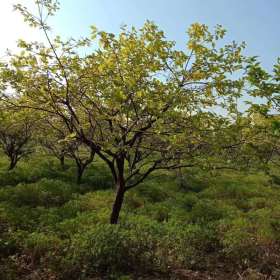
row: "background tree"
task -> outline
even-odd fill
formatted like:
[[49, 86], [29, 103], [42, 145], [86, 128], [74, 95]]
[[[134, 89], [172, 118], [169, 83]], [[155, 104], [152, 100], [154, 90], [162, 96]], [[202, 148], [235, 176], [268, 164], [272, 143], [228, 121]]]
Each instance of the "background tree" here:
[[65, 133], [60, 129], [55, 126], [55, 129], [53, 124], [46, 119], [48, 118], [44, 118], [40, 123], [39, 128], [36, 132], [36, 138], [38, 142], [39, 145], [49, 154], [53, 156], [57, 159], [59, 160], [62, 170], [65, 170], [65, 163], [66, 151], [64, 143], [62, 143], [65, 137]]
[[84, 172], [89, 165], [93, 162], [95, 154], [94, 150], [89, 147], [82, 142], [78, 140], [69, 140], [71, 141], [67, 143], [67, 156], [75, 160], [76, 165], [77, 169], [77, 184], [81, 184]]
[[75, 161], [76, 166], [77, 170], [77, 182], [79, 185], [82, 181], [82, 177], [84, 172], [89, 165], [93, 162], [95, 153], [94, 151], [71, 135], [67, 131], [59, 119], [55, 118], [49, 118], [46, 115], [41, 121], [39, 127], [37, 131], [37, 139], [40, 145], [49, 153], [58, 159], [61, 165], [62, 169], [65, 169], [65, 158], [69, 158]]
[[8, 169], [11, 170], [15, 168], [19, 160], [23, 158], [28, 156], [33, 151], [32, 142], [31, 144], [34, 122], [30, 116], [30, 112], [24, 111], [17, 112], [9, 109], [5, 106], [1, 106], [0, 115], [0, 146], [8, 158], [9, 158], [10, 164]]
[[250, 64], [248, 65], [247, 76], [249, 90], [247, 92], [254, 98], [252, 102], [249, 102], [250, 106], [249, 110], [251, 119], [256, 137], [252, 137], [252, 141], [249, 143], [252, 150], [252, 158], [253, 156], [264, 170], [269, 174], [272, 172], [271, 167], [275, 166], [279, 166], [280, 145], [279, 141], [280, 125], [279, 117], [280, 107], [280, 57], [274, 66], [273, 71], [270, 73], [262, 68], [260, 63], [257, 59], [257, 57], [253, 57]]

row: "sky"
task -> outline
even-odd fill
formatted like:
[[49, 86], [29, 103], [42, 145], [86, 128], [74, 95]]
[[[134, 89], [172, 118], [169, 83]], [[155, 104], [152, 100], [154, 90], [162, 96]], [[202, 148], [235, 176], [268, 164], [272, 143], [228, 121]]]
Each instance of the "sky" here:
[[[178, 48], [184, 49], [187, 39], [186, 31], [192, 22], [206, 23], [211, 29], [217, 24], [223, 25], [227, 30], [227, 41], [234, 40], [238, 42], [245, 41], [247, 44], [246, 55], [258, 55], [264, 67], [271, 71], [273, 63], [280, 54], [280, 0], [162, 0], [61, 0], [61, 9], [50, 22], [53, 28], [53, 34], [59, 34], [65, 37], [73, 36], [77, 38], [88, 35], [90, 30], [89, 26], [94, 25], [105, 31], [117, 33], [122, 25], [141, 27], [146, 20], [153, 20], [165, 33], [167, 38], [176, 41]], [[17, 2], [28, 6], [32, 9], [33, 0], [0, 0], [0, 58], [3, 57], [6, 49], [16, 50], [16, 40], [21, 37], [27, 40], [42, 40], [42, 33], [26, 26], [19, 14], [13, 11], [12, 5]]]

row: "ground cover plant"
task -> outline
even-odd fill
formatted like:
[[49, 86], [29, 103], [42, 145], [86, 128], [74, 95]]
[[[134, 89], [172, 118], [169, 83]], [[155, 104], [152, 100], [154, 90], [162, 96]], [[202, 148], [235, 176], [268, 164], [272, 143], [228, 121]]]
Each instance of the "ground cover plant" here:
[[[11, 174], [6, 172], [6, 159], [1, 156], [1, 174], [6, 174], [0, 188], [0, 199], [1, 235], [0, 239], [1, 265], [1, 279], [93, 279], [137, 279], [143, 277], [151, 279], [200, 279], [204, 277], [237, 279], [238, 274], [244, 275], [244, 279], [263, 279], [272, 275], [276, 280], [279, 275], [279, 234], [280, 198], [279, 185], [272, 182], [270, 177], [262, 173], [242, 174], [232, 171], [228, 171], [214, 177], [195, 170], [183, 189], [173, 172], [156, 174], [129, 194], [126, 198], [118, 226], [108, 224], [108, 218], [114, 196], [111, 189], [113, 182], [109, 171], [103, 163], [97, 163], [85, 173], [84, 182], [78, 186], [75, 182], [75, 162], [66, 162], [67, 168], [62, 170], [57, 159], [40, 155], [35, 158], [20, 162], [15, 170]], [[55, 170], [47, 170], [51, 165]], [[98, 176], [92, 175], [98, 172]]]

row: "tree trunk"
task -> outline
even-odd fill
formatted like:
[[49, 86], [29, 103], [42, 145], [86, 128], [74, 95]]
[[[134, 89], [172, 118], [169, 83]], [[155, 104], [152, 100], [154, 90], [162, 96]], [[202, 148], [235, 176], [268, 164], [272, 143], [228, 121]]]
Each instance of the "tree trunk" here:
[[77, 166], [77, 181], [76, 181], [78, 185], [81, 184], [82, 180], [83, 172], [84, 174], [85, 167], [81, 166]]
[[125, 190], [124, 168], [124, 155], [120, 154], [116, 161], [117, 167], [117, 176], [115, 177], [116, 189], [116, 195], [111, 214], [110, 223], [113, 224], [117, 224], [118, 222], [120, 211], [121, 210], [124, 198]]
[[117, 224], [118, 222], [120, 211], [121, 210], [124, 198], [125, 190], [124, 185], [120, 184], [117, 185], [116, 195], [112, 210], [110, 219], [110, 223], [113, 224]]
[[63, 156], [61, 157], [60, 157], [59, 161], [60, 159], [60, 163], [62, 170], [65, 170], [65, 157]]
[[178, 179], [179, 187], [182, 189], [186, 189], [187, 186], [186, 181], [182, 172], [182, 168], [181, 167], [177, 169], [176, 174], [176, 175]]
[[17, 161], [17, 160], [12, 159], [11, 158], [10, 163], [8, 170], [10, 171], [12, 170], [16, 167]]

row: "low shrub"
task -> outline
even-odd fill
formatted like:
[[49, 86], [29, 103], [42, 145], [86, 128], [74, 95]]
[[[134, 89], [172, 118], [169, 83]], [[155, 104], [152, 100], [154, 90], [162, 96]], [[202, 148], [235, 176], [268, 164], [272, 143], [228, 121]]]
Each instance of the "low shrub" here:
[[10, 187], [0, 190], [0, 201], [8, 201], [17, 207], [26, 206], [34, 207], [39, 206], [49, 207], [54, 206], [59, 206], [63, 204], [72, 198], [73, 194], [78, 190], [74, 188], [76, 187], [59, 180], [43, 179], [38, 182], [31, 184], [20, 184], [14, 187]]

